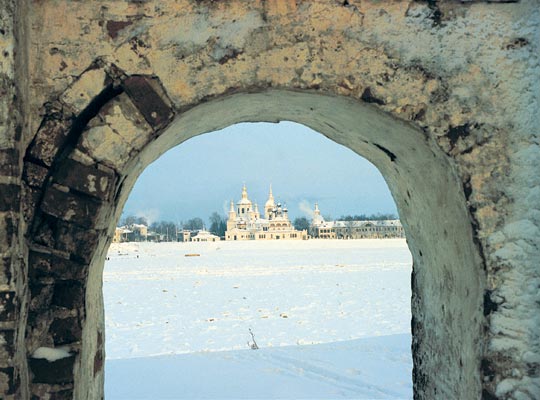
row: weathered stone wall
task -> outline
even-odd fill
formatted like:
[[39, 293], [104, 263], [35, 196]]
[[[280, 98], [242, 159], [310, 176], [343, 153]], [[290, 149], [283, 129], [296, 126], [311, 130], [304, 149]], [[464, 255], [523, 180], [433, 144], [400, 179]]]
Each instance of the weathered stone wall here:
[[[101, 279], [103, 260], [115, 222], [138, 174], [165, 150], [193, 136], [242, 121], [294, 120], [309, 126], [371, 160], [381, 170], [395, 198], [414, 259], [412, 312], [415, 397], [420, 399], [475, 398], [540, 398], [539, 278], [540, 196], [538, 119], [540, 14], [536, 0], [514, 3], [393, 1], [191, 1], [31, 1], [0, 1], [1, 87], [0, 112], [0, 231], [0, 322], [0, 394], [7, 398], [89, 399], [102, 398], [104, 343]], [[72, 356], [52, 364], [30, 357], [38, 347], [69, 346]]]
[[26, 304], [28, 297], [26, 258], [26, 251], [22, 233], [24, 228], [21, 211], [21, 188], [20, 184], [22, 144], [21, 140], [23, 131], [28, 128], [25, 110], [28, 106], [27, 97], [27, 81], [28, 73], [26, 59], [28, 48], [24, 39], [27, 35], [25, 22], [17, 23], [26, 19], [22, 17], [26, 9], [26, 1], [2, 0], [0, 4], [0, 397], [7, 400], [28, 397], [28, 377], [26, 363], [26, 349], [24, 343], [24, 337], [26, 325]]

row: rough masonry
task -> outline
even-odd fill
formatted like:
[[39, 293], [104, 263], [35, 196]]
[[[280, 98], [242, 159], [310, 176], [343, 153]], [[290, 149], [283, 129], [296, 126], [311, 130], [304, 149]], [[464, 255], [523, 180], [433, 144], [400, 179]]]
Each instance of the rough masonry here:
[[[292, 120], [306, 125], [372, 161], [384, 175], [396, 201], [414, 260], [412, 280], [413, 383], [415, 399], [540, 399], [540, 186], [539, 77], [540, 9], [536, 0], [498, 1], [253, 0], [141, 0], [76, 2], [67, 0], [0, 0], [0, 399], [103, 399], [104, 330], [101, 282], [105, 254], [125, 200], [140, 172], [162, 153], [193, 136], [241, 122]], [[69, 356], [52, 361], [32, 356], [41, 347], [69, 351]]]

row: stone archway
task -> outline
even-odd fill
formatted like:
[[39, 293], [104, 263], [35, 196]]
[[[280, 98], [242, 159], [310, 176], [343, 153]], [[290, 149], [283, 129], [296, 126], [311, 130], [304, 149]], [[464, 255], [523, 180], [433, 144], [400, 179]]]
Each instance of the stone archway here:
[[[75, 2], [67, 1], [13, 2], [2, 10], [14, 21], [6, 39], [24, 46], [10, 64], [22, 80], [3, 85], [20, 97], [10, 102], [19, 113], [11, 121], [7, 149], [0, 156], [13, 164], [0, 181], [7, 200], [0, 201], [1, 225], [9, 234], [0, 241], [3, 266], [0, 316], [7, 321], [2, 327], [7, 362], [0, 367], [0, 392], [12, 398], [101, 398], [103, 374], [103, 317], [101, 286], [103, 260], [118, 213], [139, 173], [164, 151], [190, 137], [239, 122], [289, 120], [302, 123], [368, 158], [380, 169], [394, 196], [409, 239], [415, 265], [412, 281], [414, 384], [415, 398], [533, 398], [538, 395], [539, 347], [535, 296], [538, 228], [536, 182], [531, 169], [540, 152], [528, 109], [534, 101], [537, 24], [540, 17], [533, 1], [510, 4], [447, 4], [404, 1], [387, 4], [353, 1], [216, 2], [212, 1]], [[30, 356], [38, 348], [68, 346], [73, 356], [50, 363], [37, 361]], [[504, 59], [511, 67], [495, 65], [493, 59]]]
[[[473, 397], [480, 392], [478, 370], [483, 322], [482, 305], [484, 289], [481, 261], [473, 244], [470, 220], [458, 178], [444, 153], [417, 128], [381, 113], [374, 107], [342, 96], [326, 95], [312, 91], [297, 92], [263, 89], [259, 92], [225, 95], [197, 106], [177, 116], [158, 81], [153, 77], [112, 75], [117, 69], [100, 68], [96, 64], [80, 80], [112, 82], [84, 108], [67, 131], [61, 111], [53, 121], [45, 120], [27, 152], [24, 177], [29, 189], [26, 202], [37, 199], [32, 209], [38, 210], [29, 226], [31, 314], [27, 328], [27, 344], [30, 354], [38, 347], [70, 346], [73, 353], [72, 364], [60, 365], [56, 369], [46, 364], [42, 370], [31, 357], [30, 366], [36, 394], [41, 395], [55, 385], [72, 385], [77, 398], [92, 398], [101, 396], [104, 334], [101, 283], [104, 258], [114, 226], [127, 195], [140, 172], [158, 156], [173, 146], [193, 136], [240, 122], [289, 120], [305, 124], [366, 157], [380, 169], [392, 190], [408, 235], [414, 259], [413, 331], [414, 335], [415, 385], [417, 393], [432, 393], [441, 385], [433, 371], [444, 372], [444, 383], [462, 398]], [[63, 98], [79, 98], [80, 87], [76, 83], [64, 94]], [[65, 370], [74, 369], [72, 378]], [[59, 145], [51, 147], [44, 145], [51, 142]]]

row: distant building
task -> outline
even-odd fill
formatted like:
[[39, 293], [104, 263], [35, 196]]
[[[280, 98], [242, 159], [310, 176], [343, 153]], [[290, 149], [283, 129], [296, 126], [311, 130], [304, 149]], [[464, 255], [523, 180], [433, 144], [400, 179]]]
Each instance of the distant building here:
[[117, 228], [116, 226], [115, 231], [113, 238], [113, 243], [120, 243], [122, 240], [122, 235], [124, 231], [124, 228], [118, 227]]
[[151, 242], [158, 242], [162, 241], [162, 236], [165, 236], [153, 231], [148, 231], [148, 233], [146, 237], [146, 241]]
[[188, 242], [191, 241], [191, 236], [192, 232], [188, 230], [181, 230], [183, 231], [179, 232], [178, 241], [184, 242]]
[[315, 204], [315, 209], [313, 218], [309, 229], [311, 237], [325, 239], [352, 239], [375, 238], [404, 238], [405, 234], [402, 226], [400, 220], [381, 220], [347, 221], [325, 221], [321, 215], [317, 204]]
[[148, 234], [148, 228], [146, 225], [142, 224], [134, 224], [129, 227], [132, 229], [136, 236], [137, 237], [145, 241]]
[[134, 242], [147, 241], [148, 237], [148, 226], [141, 224], [133, 224], [128, 226], [116, 227], [113, 239], [113, 242], [117, 243], [122, 242]]
[[191, 241], [194, 242], [212, 242], [221, 241], [220, 237], [213, 234], [205, 230], [200, 230], [195, 236], [191, 237]]
[[257, 204], [253, 204], [248, 198], [246, 185], [244, 185], [242, 191], [242, 197], [236, 204], [236, 208], [231, 200], [229, 215], [227, 222], [227, 229], [225, 233], [225, 239], [229, 241], [238, 240], [298, 240], [307, 239], [308, 235], [306, 230], [299, 231], [294, 228], [289, 220], [287, 207], [275, 202], [271, 187], [269, 193], [269, 198], [265, 204], [264, 213], [264, 218], [261, 217]]

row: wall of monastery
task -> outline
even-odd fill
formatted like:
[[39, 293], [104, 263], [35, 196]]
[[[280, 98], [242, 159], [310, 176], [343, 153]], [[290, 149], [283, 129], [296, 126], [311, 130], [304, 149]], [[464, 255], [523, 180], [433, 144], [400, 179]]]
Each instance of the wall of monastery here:
[[[168, 149], [196, 135], [240, 122], [292, 120], [304, 124], [372, 161], [384, 175], [396, 201], [414, 259], [412, 313], [415, 398], [540, 399], [540, 327], [539, 277], [540, 199], [539, 76], [540, 10], [535, 0], [512, 2], [457, 1], [263, 0], [141, 0], [76, 2], [68, 0], [0, 0], [0, 259], [0, 399], [98, 399], [103, 397], [104, 332], [101, 278], [104, 257], [123, 204], [142, 169]], [[31, 357], [37, 348], [68, 346], [72, 356], [51, 363]]]

